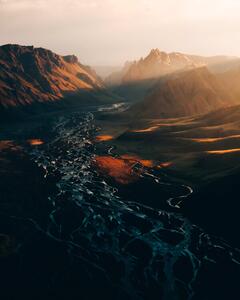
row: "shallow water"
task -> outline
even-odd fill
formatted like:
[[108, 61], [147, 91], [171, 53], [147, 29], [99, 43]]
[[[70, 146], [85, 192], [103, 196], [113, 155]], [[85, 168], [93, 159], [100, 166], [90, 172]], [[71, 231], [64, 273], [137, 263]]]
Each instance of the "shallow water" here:
[[[226, 299], [221, 297], [237, 291], [236, 274], [239, 274], [240, 253], [215, 237], [210, 236], [199, 228], [191, 223], [179, 213], [173, 212], [169, 209], [159, 209], [147, 205], [148, 201], [136, 201], [122, 196], [114, 185], [105, 177], [101, 175], [92, 163], [99, 152], [94, 142], [96, 131], [93, 113], [79, 114], [75, 113], [70, 116], [60, 118], [53, 127], [54, 139], [31, 150], [32, 159], [44, 170], [46, 181], [50, 175], [57, 178], [57, 193], [49, 198], [51, 207], [46, 226], [42, 231], [52, 238], [67, 244], [68, 254], [73, 260], [75, 267], [81, 262], [79, 269], [88, 274], [88, 284], [93, 288], [84, 299], [124, 299], [164, 299], [168, 300], [181, 299]], [[166, 207], [170, 204], [175, 207], [192, 192], [190, 187], [177, 185], [164, 179], [150, 169], [146, 169], [141, 178], [147, 188], [153, 183], [163, 187], [158, 190], [158, 196]], [[73, 299], [73, 295], [77, 296], [85, 289], [73, 289], [69, 299]], [[164, 190], [168, 184], [172, 190], [167, 195]], [[151, 199], [151, 190], [146, 192]], [[102, 288], [98, 289], [98, 280]], [[83, 279], [75, 278], [76, 282]], [[108, 148], [105, 154], [109, 154]]]

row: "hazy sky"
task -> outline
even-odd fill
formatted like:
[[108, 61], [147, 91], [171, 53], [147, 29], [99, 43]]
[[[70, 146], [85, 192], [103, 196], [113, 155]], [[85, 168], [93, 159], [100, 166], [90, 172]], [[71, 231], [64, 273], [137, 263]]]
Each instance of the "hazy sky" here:
[[93, 65], [103, 65], [120, 64], [127, 60], [138, 58], [147, 54], [151, 48], [159, 48], [166, 51], [180, 51], [190, 53], [209, 55], [219, 54], [240, 55], [240, 0], [113, 0], [0, 0], [0, 44], [13, 43], [38, 46], [48, 48], [60, 54], [75, 54], [79, 57], [81, 62]]

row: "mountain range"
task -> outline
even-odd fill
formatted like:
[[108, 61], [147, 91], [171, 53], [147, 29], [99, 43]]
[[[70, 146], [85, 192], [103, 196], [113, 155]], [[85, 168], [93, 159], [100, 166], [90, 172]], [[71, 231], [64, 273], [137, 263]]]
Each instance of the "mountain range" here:
[[82, 91], [94, 91], [104, 89], [103, 82], [90, 67], [82, 65], [74, 55], [62, 56], [56, 54], [49, 50], [41, 48], [35, 48], [31, 46], [8, 45], [0, 46], [0, 105], [2, 109], [5, 108], [23, 106], [36, 103], [53, 102], [75, 93]]
[[223, 56], [204, 57], [204, 56], [191, 55], [177, 52], [168, 53], [160, 50], [156, 48], [151, 50], [149, 54], [144, 58], [131, 62], [127, 62], [124, 66], [120, 72], [114, 73], [109, 76], [106, 80], [106, 83], [112, 85], [128, 84], [145, 80], [157, 78], [164, 75], [174, 72], [178, 70], [187, 69], [203, 66], [210, 66], [213, 68], [220, 64], [221, 64], [223, 69], [223, 63], [228, 63], [234, 59], [233, 57]]
[[[113, 74], [106, 78], [105, 83], [93, 69], [80, 63], [75, 55], [63, 56], [56, 54], [49, 50], [27, 46], [13, 45], [9, 44], [0, 47], [0, 112], [10, 108], [27, 107], [37, 104], [61, 103], [66, 98], [74, 99], [74, 104], [81, 105], [85, 102], [89, 102], [88, 98], [94, 98], [96, 102], [100, 104], [100, 99], [106, 101], [116, 101], [124, 89], [123, 102], [130, 98], [132, 103], [137, 102], [127, 112], [131, 118], [161, 118], [189, 116], [206, 113], [220, 108], [239, 104], [240, 94], [240, 69], [237, 58], [222, 56], [207, 57], [183, 54], [177, 52], [167, 53], [153, 48], [146, 57], [134, 62], [127, 62], [121, 71]], [[215, 70], [220, 66], [221, 72]]]
[[179, 117], [188, 116], [206, 113], [224, 107], [240, 104], [240, 70], [229, 71], [222, 74], [213, 74], [205, 66], [181, 72], [175, 74], [158, 81], [147, 94], [144, 100], [134, 105], [129, 111], [139, 118], [154, 118]]
[[225, 56], [216, 56], [208, 57], [193, 55], [177, 52], [168, 53], [157, 49], [152, 49], [147, 56], [138, 60], [126, 62], [122, 69], [122, 70], [113, 73], [104, 79], [104, 81], [106, 86], [112, 91], [122, 97], [127, 101], [131, 103], [135, 103], [143, 100], [146, 96], [154, 87], [154, 86], [160, 79], [176, 73], [206, 66], [213, 74], [221, 73], [232, 70], [235, 67], [240, 65], [240, 59], [235, 57]]

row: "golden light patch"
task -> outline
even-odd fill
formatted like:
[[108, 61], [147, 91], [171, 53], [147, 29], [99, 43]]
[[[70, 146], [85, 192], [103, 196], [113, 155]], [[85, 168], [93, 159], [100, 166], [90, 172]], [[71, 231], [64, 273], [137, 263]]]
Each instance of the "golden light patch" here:
[[138, 174], [132, 170], [134, 164], [131, 162], [121, 158], [116, 158], [109, 156], [96, 156], [95, 161], [96, 165], [100, 172], [111, 177], [117, 182], [121, 184], [128, 184], [135, 181], [139, 178], [139, 174]]
[[96, 156], [95, 161], [96, 165], [100, 171], [102, 173], [111, 177], [117, 182], [121, 184], [128, 184], [134, 182], [139, 179], [140, 176], [143, 171], [143, 169], [135, 170], [133, 170], [133, 168], [136, 163], [140, 163], [143, 167], [149, 167], [149, 168], [154, 166], [154, 162], [152, 160], [148, 160], [142, 159], [137, 156], [125, 154], [117, 158], [110, 156]]
[[96, 137], [96, 141], [100, 142], [105, 141], [109, 141], [113, 139], [114, 137], [111, 135], [100, 135]]
[[219, 150], [215, 150], [207, 151], [207, 153], [212, 154], [225, 154], [229, 153], [240, 152], [240, 148], [235, 148], [237, 149], [231, 149]]
[[165, 127], [176, 126], [177, 123], [158, 123], [154, 125], [147, 128], [141, 129], [136, 129], [130, 130], [130, 132], [137, 133], [145, 133], [152, 132], [160, 128], [161, 127]]
[[192, 141], [200, 143], [209, 143], [221, 140], [220, 138], [200, 138], [198, 139], [191, 139]]
[[202, 143], [209, 143], [213, 142], [226, 140], [229, 139], [240, 138], [240, 135], [233, 135], [231, 136], [224, 137], [210, 138], [201, 138], [191, 139], [192, 141]]
[[151, 132], [159, 128], [159, 126], [154, 126], [144, 129], [135, 130], [131, 130], [131, 132], [138, 133], [142, 133]]
[[164, 162], [162, 163], [161, 163], [156, 167], [160, 169], [162, 168], [166, 168], [174, 164], [172, 163], [174, 162]]
[[142, 166], [146, 167], [150, 167], [149, 168], [154, 166], [154, 162], [151, 160], [142, 159], [137, 156], [125, 154], [126, 155], [122, 155], [121, 158], [126, 160], [133, 161], [131, 162], [135, 163], [139, 162]]
[[44, 141], [40, 139], [31, 139], [27, 141], [29, 145], [30, 144], [32, 146], [36, 146], [44, 144]]

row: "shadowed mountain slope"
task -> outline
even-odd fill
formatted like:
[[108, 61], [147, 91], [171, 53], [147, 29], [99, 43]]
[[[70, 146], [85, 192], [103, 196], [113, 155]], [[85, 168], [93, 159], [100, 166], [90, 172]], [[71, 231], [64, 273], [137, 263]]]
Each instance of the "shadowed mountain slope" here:
[[[239, 103], [238, 98], [238, 92], [233, 92], [233, 88], [229, 88], [231, 85], [226, 77], [230, 75], [220, 76], [222, 77], [213, 74], [205, 67], [200, 68], [196, 68], [189, 71], [182, 72], [175, 74], [157, 82], [145, 98], [143, 102], [137, 104], [130, 109], [130, 112], [134, 115], [140, 118], [149, 118], [180, 117], [206, 113], [217, 109], [221, 107], [234, 105]], [[228, 88], [226, 81], [229, 84]]]

